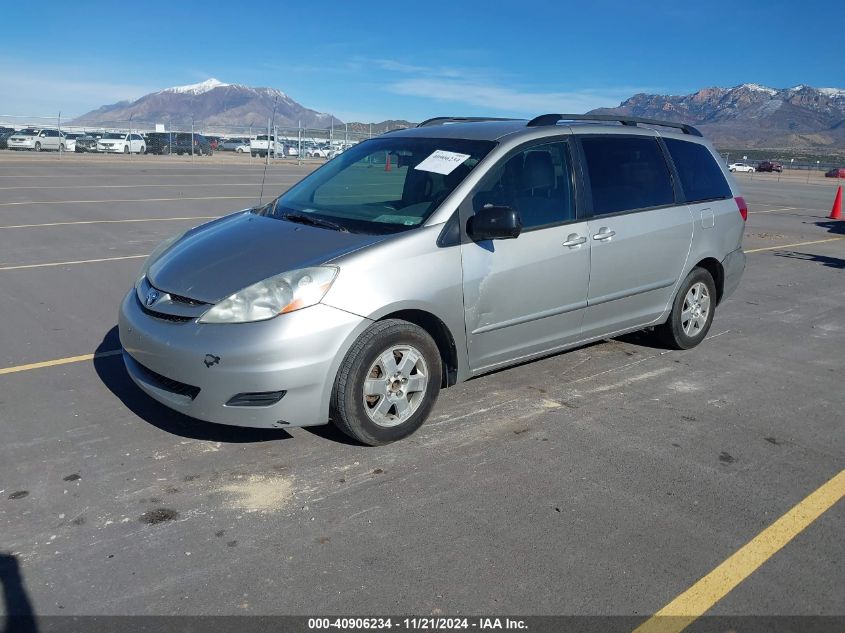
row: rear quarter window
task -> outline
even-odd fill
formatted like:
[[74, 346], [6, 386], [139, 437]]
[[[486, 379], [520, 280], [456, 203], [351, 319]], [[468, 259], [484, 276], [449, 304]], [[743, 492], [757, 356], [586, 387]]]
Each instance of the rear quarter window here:
[[656, 138], [646, 137], [603, 136], [581, 136], [581, 142], [585, 157], [592, 198], [593, 215], [603, 215], [674, 204], [674, 193], [670, 171]]
[[732, 197], [731, 189], [713, 155], [706, 146], [696, 143], [668, 138], [664, 140], [678, 173], [685, 196], [687, 202], [694, 202], [718, 199], [723, 199]]

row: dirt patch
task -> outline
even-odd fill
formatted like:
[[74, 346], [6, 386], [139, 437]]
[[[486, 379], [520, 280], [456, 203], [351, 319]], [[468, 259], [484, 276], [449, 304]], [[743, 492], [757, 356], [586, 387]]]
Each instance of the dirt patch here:
[[165, 508], [158, 508], [144, 513], [139, 518], [140, 522], [152, 525], [174, 520], [178, 517], [178, 512], [174, 510]]
[[222, 491], [231, 496], [231, 507], [247, 511], [275, 511], [283, 508], [293, 495], [292, 481], [288, 478], [276, 476], [251, 475], [240, 481], [223, 486]]

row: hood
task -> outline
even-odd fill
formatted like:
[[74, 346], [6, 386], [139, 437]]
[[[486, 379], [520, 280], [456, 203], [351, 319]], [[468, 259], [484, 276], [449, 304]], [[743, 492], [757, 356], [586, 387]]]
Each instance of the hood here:
[[348, 233], [293, 223], [283, 220], [243, 212], [228, 216], [191, 230], [165, 251], [148, 269], [147, 277], [155, 287], [167, 292], [210, 303], [215, 303], [252, 284], [287, 271], [326, 263], [340, 256], [382, 240], [389, 236]]

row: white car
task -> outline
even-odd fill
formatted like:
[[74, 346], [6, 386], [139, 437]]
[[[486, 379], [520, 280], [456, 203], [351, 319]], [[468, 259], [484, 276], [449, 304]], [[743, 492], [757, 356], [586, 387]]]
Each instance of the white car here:
[[75, 152], [76, 146], [76, 140], [85, 135], [81, 133], [64, 133], [63, 131], [64, 139], [65, 137], [63, 150], [69, 152]]
[[746, 163], [742, 162], [737, 162], [728, 165], [729, 170], [732, 172], [756, 172], [755, 167]]
[[311, 146], [305, 149], [305, 156], [310, 157], [327, 158], [330, 151], [328, 147], [320, 146]]
[[8, 138], [7, 145], [9, 149], [19, 150], [24, 149], [37, 151], [48, 150], [53, 150], [57, 151], [66, 149], [64, 138], [58, 129], [48, 129], [27, 128], [18, 131]]
[[126, 154], [133, 153], [144, 154], [146, 151], [146, 146], [142, 136], [134, 133], [130, 134], [118, 132], [109, 132], [102, 136], [97, 143], [97, 151], [107, 153], [122, 153]]

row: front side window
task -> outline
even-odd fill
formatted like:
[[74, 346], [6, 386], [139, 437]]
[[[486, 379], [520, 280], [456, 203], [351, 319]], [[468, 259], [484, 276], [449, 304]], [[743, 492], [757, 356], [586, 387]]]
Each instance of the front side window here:
[[[732, 192], [722, 172], [711, 153], [706, 146], [697, 143], [667, 138], [665, 142], [678, 173], [687, 202], [695, 202], [718, 199], [724, 199], [732, 197]], [[745, 168], [744, 163], [739, 164]]]
[[656, 139], [648, 137], [600, 136], [582, 136], [581, 142], [585, 156], [591, 191], [594, 215], [602, 215], [674, 204], [674, 193], [669, 169]]
[[495, 144], [491, 141], [440, 138], [392, 137], [387, 136], [360, 143], [307, 177], [270, 205], [256, 212], [273, 217], [298, 216], [297, 220], [327, 220], [343, 230], [368, 233], [390, 233], [409, 229], [421, 225], [462, 181]]
[[567, 142], [555, 142], [530, 147], [509, 157], [494, 168], [473, 196], [473, 208], [475, 212], [488, 205], [511, 207], [519, 213], [524, 230], [575, 220], [570, 156]]

